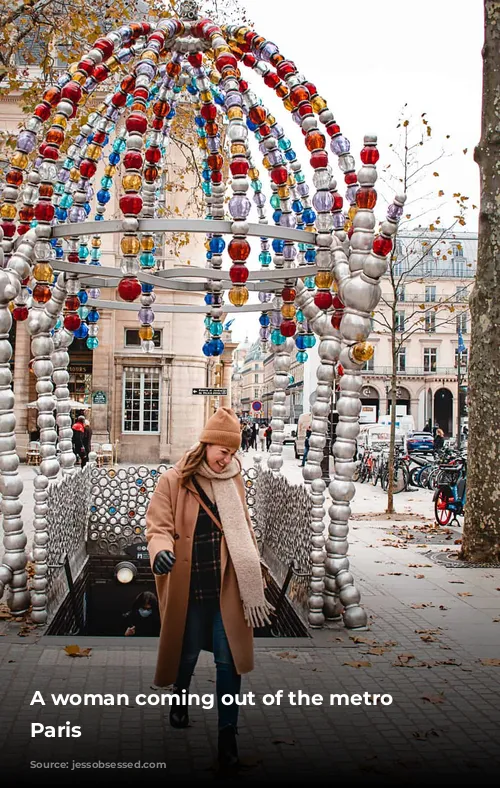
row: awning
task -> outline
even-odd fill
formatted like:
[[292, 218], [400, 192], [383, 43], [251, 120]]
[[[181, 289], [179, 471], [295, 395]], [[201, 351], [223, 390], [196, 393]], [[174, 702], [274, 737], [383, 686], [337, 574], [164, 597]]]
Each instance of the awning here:
[[[87, 404], [74, 400], [70, 399], [65, 401], [66, 405], [69, 402], [71, 410], [91, 410], [91, 405]], [[37, 401], [32, 401], [25, 406], [28, 408], [37, 408]]]

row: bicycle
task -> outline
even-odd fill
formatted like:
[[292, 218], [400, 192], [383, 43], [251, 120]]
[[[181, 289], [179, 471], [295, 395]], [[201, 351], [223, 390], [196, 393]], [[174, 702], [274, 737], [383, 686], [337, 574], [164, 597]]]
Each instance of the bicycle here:
[[460, 462], [446, 468], [446, 470], [455, 475], [454, 481], [448, 483], [440, 484], [433, 495], [436, 522], [440, 525], [448, 525], [450, 522], [459, 524], [458, 519], [458, 515], [463, 515], [466, 501], [466, 486], [467, 464], [466, 458], [462, 457]]

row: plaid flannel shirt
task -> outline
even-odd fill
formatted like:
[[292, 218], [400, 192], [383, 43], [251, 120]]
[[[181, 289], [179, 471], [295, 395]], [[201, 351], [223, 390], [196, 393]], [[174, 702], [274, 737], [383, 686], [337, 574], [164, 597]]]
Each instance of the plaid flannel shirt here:
[[[210, 600], [219, 599], [220, 592], [221, 561], [220, 556], [222, 532], [204, 509], [200, 506], [193, 543], [190, 591], [190, 599], [199, 602]], [[217, 509], [200, 487], [195, 483], [199, 493], [205, 503], [217, 517], [219, 517]]]

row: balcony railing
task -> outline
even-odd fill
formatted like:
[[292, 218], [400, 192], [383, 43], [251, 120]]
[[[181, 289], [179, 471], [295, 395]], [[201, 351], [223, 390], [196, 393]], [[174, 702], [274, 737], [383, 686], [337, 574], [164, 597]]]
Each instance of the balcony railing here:
[[[423, 376], [421, 375], [430, 376], [442, 376], [457, 375], [457, 367], [436, 367], [436, 369], [432, 371], [428, 371], [421, 367], [411, 367], [407, 366], [405, 370], [396, 372], [398, 376]], [[387, 366], [385, 367], [376, 366], [373, 370], [362, 370], [363, 375], [370, 376], [390, 376], [392, 373], [392, 368]], [[463, 375], [466, 371], [462, 366], [461, 372]]]
[[[438, 294], [432, 299], [426, 297], [425, 293], [413, 293], [405, 294], [405, 298], [402, 300], [398, 298], [397, 302], [403, 305], [406, 303], [413, 303], [434, 304], [438, 306], [451, 303], [464, 303], [468, 302], [469, 296], [469, 292], [467, 289], [465, 292], [457, 294]], [[382, 295], [390, 301], [392, 300], [392, 293]]]

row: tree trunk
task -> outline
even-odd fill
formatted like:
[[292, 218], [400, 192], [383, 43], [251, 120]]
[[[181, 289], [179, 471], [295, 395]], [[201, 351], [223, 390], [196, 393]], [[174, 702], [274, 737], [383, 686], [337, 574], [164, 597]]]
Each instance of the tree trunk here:
[[395, 315], [395, 309], [393, 305], [391, 333], [392, 365], [391, 375], [390, 398], [390, 406], [389, 411], [391, 419], [390, 426], [389, 459], [388, 457], [388, 477], [387, 504], [386, 513], [390, 514], [394, 513], [394, 467], [395, 445], [396, 421], [396, 402], [397, 378], [396, 330]]
[[481, 199], [477, 269], [475, 285], [470, 300], [471, 322], [471, 352], [468, 378], [469, 424], [467, 498], [461, 558], [477, 562], [494, 562], [500, 560], [500, 170], [498, 164], [500, 157], [500, 8], [495, 0], [485, 0], [485, 44], [483, 50], [483, 92], [481, 140], [475, 152], [475, 159], [480, 168], [481, 186]]

